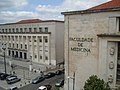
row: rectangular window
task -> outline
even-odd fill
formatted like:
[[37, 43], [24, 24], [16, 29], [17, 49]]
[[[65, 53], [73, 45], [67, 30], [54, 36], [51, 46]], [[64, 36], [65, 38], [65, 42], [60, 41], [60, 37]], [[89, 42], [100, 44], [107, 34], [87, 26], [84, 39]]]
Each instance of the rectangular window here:
[[13, 43], [13, 47], [14, 49], [14, 45]]
[[119, 22], [118, 26], [119, 28], [118, 27], [120, 33], [120, 16], [119, 18]]
[[7, 28], [6, 31], [7, 33]]
[[37, 32], [37, 28], [34, 28], [34, 32]]
[[2, 29], [2, 32], [4, 32], [4, 29]]
[[42, 56], [40, 54], [40, 59], [42, 59]]
[[45, 32], [48, 32], [48, 27], [45, 27]]
[[42, 42], [42, 39], [40, 37], [39, 42]]
[[27, 32], [27, 28], [24, 28], [24, 31]]
[[27, 49], [27, 45], [25, 45], [25, 49]]
[[9, 32], [11, 32], [11, 29], [9, 29]]
[[32, 32], [32, 28], [29, 28], [29, 32]]
[[11, 43], [9, 43], [9, 47], [11, 47]]
[[35, 55], [35, 58], [37, 58], [37, 55]]
[[40, 26], [39, 31], [40, 32], [42, 32], [42, 28]]
[[20, 32], [23, 32], [23, 30], [24, 29], [20, 28]]
[[17, 43], [17, 47], [18, 49], [18, 45]]
[[45, 56], [45, 60], [48, 60], [48, 58], [49, 57]]
[[22, 48], [22, 43], [21, 45], [21, 50]]
[[13, 27], [12, 32], [15, 32]]
[[16, 32], [19, 32], [18, 29], [19, 28], [16, 28]]

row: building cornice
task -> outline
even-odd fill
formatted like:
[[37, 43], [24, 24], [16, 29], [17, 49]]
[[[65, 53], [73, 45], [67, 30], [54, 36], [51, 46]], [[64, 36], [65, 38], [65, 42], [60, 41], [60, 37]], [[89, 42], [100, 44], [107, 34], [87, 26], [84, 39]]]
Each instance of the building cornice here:
[[51, 32], [1, 32], [0, 34], [51, 34]]
[[94, 13], [107, 12], [120, 11], [120, 7], [117, 7], [113, 8], [108, 8], [100, 9], [88, 10], [75, 11], [65, 12], [60, 13], [64, 15], [68, 15], [81, 14], [85, 14]]
[[98, 37], [120, 37], [120, 34], [97, 34]]

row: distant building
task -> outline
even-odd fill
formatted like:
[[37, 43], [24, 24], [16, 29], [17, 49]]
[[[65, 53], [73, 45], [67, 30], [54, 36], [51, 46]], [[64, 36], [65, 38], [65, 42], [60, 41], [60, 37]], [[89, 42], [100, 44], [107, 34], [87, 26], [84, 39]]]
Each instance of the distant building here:
[[[6, 55], [13, 58], [23, 60], [32, 60], [32, 62], [33, 62], [50, 65], [56, 65], [59, 63], [63, 62], [64, 58], [64, 23], [63, 21], [51, 20], [45, 20], [34, 19], [30, 20], [23, 20], [15, 23], [1, 24], [0, 27], [0, 42], [3, 47], [6, 43]], [[4, 53], [0, 52], [1, 55]]]
[[100, 78], [103, 79], [110, 84], [111, 87], [113, 88], [120, 85], [120, 0], [112, 0], [110, 1], [102, 4], [91, 8], [86, 10], [78, 11], [62, 12], [63, 15], [64, 13], [65, 21], [65, 90], [82, 90], [86, 80], [92, 75], [96, 75]]

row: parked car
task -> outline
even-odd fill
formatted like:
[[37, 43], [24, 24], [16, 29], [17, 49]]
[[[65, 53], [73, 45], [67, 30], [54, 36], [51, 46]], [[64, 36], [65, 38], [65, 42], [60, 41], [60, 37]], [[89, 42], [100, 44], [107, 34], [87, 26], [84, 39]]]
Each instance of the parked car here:
[[48, 84], [49, 85], [44, 85], [39, 87], [37, 90], [51, 90], [52, 86]]
[[18, 90], [18, 87], [16, 86], [14, 86], [7, 89], [8, 90]]
[[36, 77], [36, 78], [32, 80], [32, 84], [35, 84], [40, 82], [44, 80], [45, 78], [43, 76], [40, 76]]
[[20, 81], [22, 79], [15, 77], [11, 77], [6, 80], [8, 84], [12, 84]]
[[46, 74], [45, 77], [47, 79], [52, 77], [56, 75], [55, 74], [54, 72], [50, 72]]
[[58, 70], [54, 73], [57, 75], [61, 75], [62, 73], [62, 71], [60, 70]]
[[16, 78], [18, 77], [15, 75], [10, 75], [6, 77], [6, 80], [8, 80], [13, 77], [17, 77]]
[[0, 75], [0, 79], [3, 80], [5, 80], [8, 75], [9, 77], [9, 74], [3, 73]]
[[64, 79], [60, 79], [59, 81], [58, 79], [55, 85], [56, 87], [60, 87], [64, 85]]

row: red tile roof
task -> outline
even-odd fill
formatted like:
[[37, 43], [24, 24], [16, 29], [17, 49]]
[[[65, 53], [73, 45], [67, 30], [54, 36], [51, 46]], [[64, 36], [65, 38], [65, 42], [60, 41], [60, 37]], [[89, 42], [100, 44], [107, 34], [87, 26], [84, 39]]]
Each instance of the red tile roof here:
[[36, 19], [32, 19], [28, 20], [23, 20], [16, 22], [16, 24], [20, 24], [27, 23], [33, 23], [42, 22], [42, 20]]
[[101, 9], [113, 8], [120, 7], [120, 0], [111, 0], [111, 1], [104, 3], [94, 7], [88, 9], [88, 10]]

